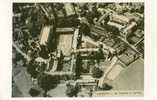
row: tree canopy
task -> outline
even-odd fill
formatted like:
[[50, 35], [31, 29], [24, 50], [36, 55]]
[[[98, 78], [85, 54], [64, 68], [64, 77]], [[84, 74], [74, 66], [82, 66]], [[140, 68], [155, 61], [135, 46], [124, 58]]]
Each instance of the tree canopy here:
[[41, 88], [45, 91], [47, 92], [48, 91], [51, 89], [55, 88], [59, 82], [59, 79], [58, 81], [57, 77], [49, 75], [43, 75], [38, 79], [38, 83]]
[[92, 70], [92, 76], [95, 78], [99, 78], [103, 75], [103, 71], [101, 70], [99, 69], [101, 68], [94, 67]]
[[77, 96], [78, 91], [77, 87], [76, 87], [72, 85], [68, 85], [66, 91], [66, 95], [70, 97]]
[[40, 93], [40, 91], [33, 88], [32, 87], [29, 91], [29, 94], [33, 97], [35, 97], [39, 95]]
[[38, 74], [37, 70], [36, 72], [37, 65], [38, 67], [37, 62], [36, 64], [34, 60], [31, 60], [27, 66], [27, 72], [32, 76], [30, 77], [37, 78]]

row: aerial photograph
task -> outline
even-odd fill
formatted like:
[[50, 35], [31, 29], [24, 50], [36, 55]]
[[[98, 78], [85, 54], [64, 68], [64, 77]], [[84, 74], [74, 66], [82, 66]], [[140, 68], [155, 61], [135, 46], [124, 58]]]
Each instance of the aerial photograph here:
[[12, 91], [12, 97], [83, 97], [87, 97], [132, 96], [144, 96], [144, 20], [144, 2], [114, 2], [110, 3], [104, 2], [99, 3], [95, 2], [91, 3], [83, 3], [79, 2], [73, 3], [62, 2], [54, 3], [50, 2], [40, 3], [18, 3], [14, 2], [12, 8], [12, 85], [11, 83]]

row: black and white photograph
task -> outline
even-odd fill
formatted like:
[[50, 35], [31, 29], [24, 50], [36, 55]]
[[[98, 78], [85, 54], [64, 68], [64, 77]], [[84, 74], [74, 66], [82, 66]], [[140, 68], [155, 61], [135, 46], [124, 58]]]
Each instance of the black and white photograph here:
[[80, 3], [82, 2], [72, 3], [63, 2], [59, 3], [18, 3], [14, 2], [12, 5], [13, 8], [12, 13], [12, 60], [12, 97], [84, 97], [88, 97], [131, 96], [135, 97], [138, 96], [143, 96], [144, 90], [144, 33], [144, 2], [124, 2], [119, 3], [115, 2], [109, 3], [105, 2], [97, 3], [98, 2], [88, 3]]

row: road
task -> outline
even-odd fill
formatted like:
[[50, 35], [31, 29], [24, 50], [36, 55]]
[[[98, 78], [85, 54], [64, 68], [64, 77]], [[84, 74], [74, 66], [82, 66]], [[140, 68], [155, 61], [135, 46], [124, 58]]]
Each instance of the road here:
[[99, 85], [101, 87], [102, 87], [105, 79], [107, 75], [112, 69], [117, 61], [117, 57], [113, 57], [111, 63], [107, 68], [107, 70], [105, 67], [104, 74], [99, 80], [98, 86]]
[[23, 56], [25, 57], [23, 58], [25, 58], [29, 61], [31, 58], [26, 54], [13, 42], [12, 46], [13, 44], [13, 46], [17, 51], [19, 53]]

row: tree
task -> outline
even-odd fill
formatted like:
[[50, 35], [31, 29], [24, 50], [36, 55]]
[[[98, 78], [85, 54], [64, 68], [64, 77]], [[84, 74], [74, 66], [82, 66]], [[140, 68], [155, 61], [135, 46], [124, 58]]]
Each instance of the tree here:
[[107, 31], [112, 33], [113, 35], [118, 36], [119, 34], [119, 29], [117, 27], [111, 26], [105, 26], [105, 27]]
[[40, 46], [41, 49], [39, 53], [39, 56], [45, 59], [48, 59], [48, 56], [49, 52], [47, 46], [43, 45]]
[[24, 58], [20, 53], [16, 53], [15, 60], [14, 60], [16, 64], [18, 61], [25, 59]]
[[46, 96], [47, 92], [48, 91], [51, 89], [55, 88], [59, 82], [59, 81], [56, 76], [46, 75], [47, 74], [43, 75], [40, 77], [39, 76], [38, 82], [39, 86], [43, 89], [45, 93], [44, 93]]
[[29, 91], [29, 94], [33, 97], [35, 97], [39, 95], [40, 93], [40, 91], [33, 88], [32, 87]]
[[87, 24], [83, 23], [82, 23], [79, 29], [81, 34], [88, 35], [90, 35], [90, 28]]
[[75, 70], [76, 74], [76, 79], [80, 78], [81, 72], [82, 71], [79, 71], [83, 69], [79, 66], [83, 63], [82, 62], [80, 55], [77, 55], [76, 66]]
[[111, 90], [112, 88], [112, 86], [111, 86], [106, 83], [104, 83], [102, 87], [103, 90]]
[[71, 97], [75, 96], [76, 97], [78, 92], [78, 88], [72, 85], [67, 85], [66, 94], [67, 96]]
[[37, 70], [36, 72], [37, 65], [33, 59], [29, 62], [29, 63], [27, 67], [27, 72], [32, 76], [30, 77], [37, 78], [38, 74]]
[[99, 67], [94, 67], [92, 70], [92, 76], [95, 78], [99, 78], [103, 75], [103, 71], [98, 68]]

